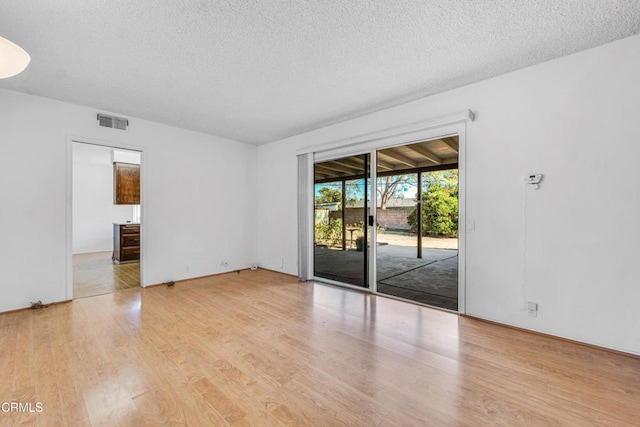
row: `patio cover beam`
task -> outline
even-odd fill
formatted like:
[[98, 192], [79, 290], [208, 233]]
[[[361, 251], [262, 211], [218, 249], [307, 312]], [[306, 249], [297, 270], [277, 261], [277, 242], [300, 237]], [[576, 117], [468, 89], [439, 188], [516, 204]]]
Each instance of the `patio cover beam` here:
[[337, 164], [333, 162], [324, 162], [318, 165], [324, 168], [341, 173], [347, 174], [351, 174], [359, 172], [357, 171], [359, 170], [352, 168], [354, 167], [347, 167]]
[[441, 141], [448, 145], [457, 155], [459, 151], [459, 146], [457, 141], [457, 137], [448, 137], [441, 139]]
[[420, 155], [429, 161], [435, 164], [442, 164], [442, 159], [431, 151], [423, 146], [415, 144], [416, 145], [408, 145], [407, 148], [412, 151]]
[[410, 167], [417, 167], [418, 163], [412, 159], [392, 149], [381, 150], [380, 153], [386, 156], [394, 159]]
[[[376, 176], [380, 177], [402, 175], [422, 172], [430, 172], [444, 170], [458, 169], [458, 162], [455, 163], [447, 163], [440, 165], [422, 166], [415, 168], [411, 168], [382, 172], [378, 172]], [[322, 183], [339, 182], [343, 179], [347, 181], [352, 180], [364, 179], [364, 174], [362, 174], [347, 176], [338, 176], [315, 180], [315, 183]]]

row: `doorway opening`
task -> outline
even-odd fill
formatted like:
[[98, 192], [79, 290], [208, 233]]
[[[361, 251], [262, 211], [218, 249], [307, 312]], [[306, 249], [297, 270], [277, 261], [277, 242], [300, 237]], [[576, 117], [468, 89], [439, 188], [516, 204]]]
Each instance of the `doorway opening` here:
[[397, 146], [385, 147], [366, 153], [314, 163], [314, 277], [352, 286], [368, 288], [375, 292], [455, 311], [459, 311], [459, 258], [458, 254], [459, 198], [458, 166], [459, 160], [459, 135], [454, 135]]
[[141, 245], [140, 232], [140, 174], [141, 152], [75, 141], [71, 143], [72, 179], [72, 284], [73, 298], [81, 298], [111, 293], [141, 285], [140, 272], [140, 249]]

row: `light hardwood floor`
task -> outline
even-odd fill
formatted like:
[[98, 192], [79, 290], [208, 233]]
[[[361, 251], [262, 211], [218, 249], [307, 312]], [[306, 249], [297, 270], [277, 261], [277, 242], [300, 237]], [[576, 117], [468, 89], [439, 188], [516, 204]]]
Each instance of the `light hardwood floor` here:
[[74, 298], [82, 298], [116, 292], [121, 290], [140, 286], [140, 262], [119, 264], [114, 264], [112, 260], [112, 251], [106, 252], [99, 252], [79, 254], [73, 254], [73, 272]]
[[43, 412], [27, 414], [0, 413], [0, 426], [24, 423], [58, 426], [228, 425], [389, 425], [508, 425], [638, 425], [640, 418], [640, 360], [638, 359], [494, 325], [419, 306], [324, 285], [300, 283], [294, 278], [258, 269], [146, 289], [131, 289], [34, 310], [0, 314], [0, 401], [43, 403]]

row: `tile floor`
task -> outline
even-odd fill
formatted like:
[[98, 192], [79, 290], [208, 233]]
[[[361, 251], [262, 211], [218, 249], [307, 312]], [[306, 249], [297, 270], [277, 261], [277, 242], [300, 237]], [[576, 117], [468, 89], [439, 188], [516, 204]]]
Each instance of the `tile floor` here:
[[74, 299], [111, 293], [121, 290], [140, 286], [140, 263], [114, 264], [111, 259], [112, 251], [81, 254], [75, 254], [73, 257]]

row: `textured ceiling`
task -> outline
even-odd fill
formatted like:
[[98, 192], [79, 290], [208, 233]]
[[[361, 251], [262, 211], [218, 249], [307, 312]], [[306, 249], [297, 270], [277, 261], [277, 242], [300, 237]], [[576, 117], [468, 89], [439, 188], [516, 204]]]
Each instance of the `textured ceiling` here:
[[0, 0], [0, 35], [24, 47], [32, 57], [31, 65], [21, 75], [0, 81], [1, 87], [75, 103], [255, 144], [265, 143], [552, 59], [640, 32], [640, 0], [516, 0], [332, 1], [236, 0], [214, 1], [47, 0], [11, 1]]

